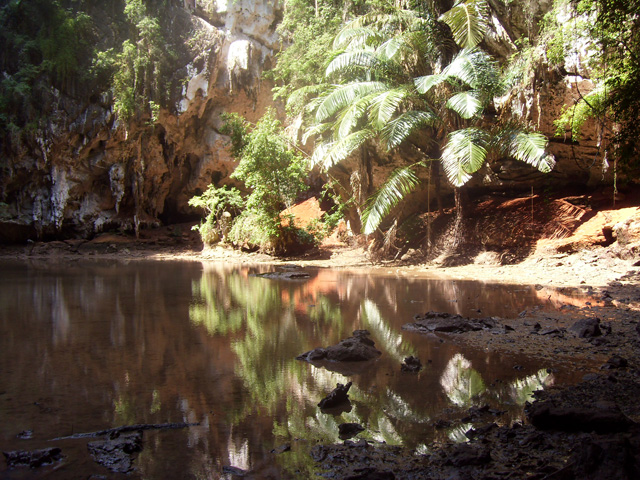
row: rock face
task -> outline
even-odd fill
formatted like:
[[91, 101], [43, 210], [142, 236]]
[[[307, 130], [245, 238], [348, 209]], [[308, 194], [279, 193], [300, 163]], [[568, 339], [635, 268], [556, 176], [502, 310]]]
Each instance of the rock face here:
[[[80, 236], [85, 238], [112, 227], [136, 231], [142, 227], [187, 220], [200, 216], [187, 203], [189, 198], [204, 191], [208, 184], [228, 177], [235, 167], [225, 147], [227, 138], [219, 132], [221, 112], [236, 111], [251, 121], [257, 120], [271, 102], [270, 85], [261, 85], [260, 75], [271, 63], [278, 40], [275, 28], [281, 15], [282, 2], [237, 0], [184, 0], [165, 2], [162, 12], [153, 12], [162, 17], [163, 34], [176, 54], [170, 81], [168, 107], [160, 110], [157, 120], [150, 126], [146, 121], [125, 125], [116, 118], [110, 94], [87, 95], [87, 100], [68, 97], [51, 87], [45, 102], [51, 110], [33, 133], [22, 135], [4, 146], [0, 188], [0, 242], [19, 242], [27, 239]], [[118, 11], [102, 2], [93, 2], [90, 13], [110, 41], [99, 48], [120, 47]]]
[[[96, 233], [114, 228], [131, 230], [199, 218], [200, 214], [187, 205], [189, 198], [204, 191], [209, 183], [226, 184], [235, 165], [225, 146], [228, 138], [220, 132], [222, 112], [238, 112], [254, 123], [272, 103], [270, 85], [259, 79], [263, 71], [273, 65], [274, 52], [281, 47], [275, 28], [282, 17], [284, 2], [264, 0], [174, 0], [163, 3], [164, 35], [178, 55], [173, 62], [168, 91], [169, 103], [149, 126], [149, 118], [127, 126], [117, 119], [109, 92], [89, 92], [84, 97], [67, 95], [51, 87], [43, 96], [46, 118], [29, 132], [21, 132], [2, 147], [0, 169], [0, 243], [52, 238], [91, 237]], [[604, 141], [594, 123], [588, 121], [578, 144], [559, 138], [551, 144], [551, 153], [557, 158], [557, 168], [547, 176], [517, 162], [501, 162], [485, 166], [468, 187], [528, 188], [532, 185], [602, 182], [603, 162], [599, 147]], [[594, 88], [582, 63], [567, 60], [563, 74], [543, 62], [536, 74], [498, 103], [499, 114], [517, 117], [551, 137], [556, 132], [553, 123], [563, 108]], [[538, 21], [552, 8], [553, 1], [523, 2], [491, 0], [492, 22], [484, 46], [499, 59], [509, 58], [521, 38], [536, 38]], [[120, 48], [123, 40], [116, 9], [107, 2], [86, 2], [99, 30], [103, 49]], [[395, 166], [389, 161], [387, 166], [379, 165], [363, 183], [375, 188]], [[346, 162], [344, 175], [337, 177], [348, 186], [356, 165]], [[424, 204], [419, 197], [413, 204]]]

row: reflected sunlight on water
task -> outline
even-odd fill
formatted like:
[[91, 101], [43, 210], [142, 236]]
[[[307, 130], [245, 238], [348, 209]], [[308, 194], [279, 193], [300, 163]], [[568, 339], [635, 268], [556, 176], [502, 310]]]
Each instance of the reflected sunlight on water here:
[[[0, 450], [43, 448], [51, 438], [134, 423], [197, 422], [201, 425], [182, 430], [146, 432], [143, 451], [133, 463], [140, 478], [224, 478], [223, 466], [260, 471], [277, 470], [282, 477], [301, 478], [314, 469], [307, 447], [316, 441], [337, 442], [339, 424], [352, 421], [366, 427], [359, 437], [428, 451], [430, 441], [463, 441], [468, 424], [437, 430], [432, 423], [441, 418], [462, 418], [469, 407], [487, 404], [507, 412], [495, 420], [502, 424], [522, 419], [522, 406], [534, 390], [556, 383], [569, 382], [581, 374], [567, 365], [555, 365], [552, 377], [541, 364], [521, 357], [461, 348], [446, 341], [401, 330], [403, 325], [428, 310], [483, 316], [514, 316], [526, 308], [554, 306], [543, 301], [535, 288], [335, 270], [308, 270], [308, 279], [269, 279], [254, 275], [270, 268], [219, 264], [85, 261], [62, 264], [4, 262], [0, 279]], [[383, 355], [376, 361], [341, 369], [331, 365], [320, 368], [294, 359], [297, 355], [317, 347], [335, 344], [356, 329], [367, 329]], [[104, 475], [109, 471], [93, 462], [79, 441], [61, 443], [66, 458], [59, 470], [43, 469], [48, 478], [68, 478], [69, 474]], [[352, 381], [350, 410], [336, 416], [321, 412], [316, 404], [338, 384]], [[418, 374], [401, 374], [399, 365], [408, 354], [418, 356], [426, 367]], [[33, 429], [33, 439], [17, 441], [17, 433]], [[276, 456], [271, 450], [290, 444], [291, 450]], [[21, 478], [18, 472], [5, 472], [8, 478]], [[524, 368], [514, 371], [516, 362]]]

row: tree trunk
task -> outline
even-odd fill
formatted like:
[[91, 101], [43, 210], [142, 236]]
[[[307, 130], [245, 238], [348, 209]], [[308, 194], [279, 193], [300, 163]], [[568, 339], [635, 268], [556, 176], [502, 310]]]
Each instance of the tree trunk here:
[[462, 197], [460, 188], [456, 187], [454, 190], [454, 194], [456, 214], [453, 233], [453, 238], [452, 247], [455, 251], [462, 244], [463, 236], [463, 221], [464, 217]]
[[432, 171], [431, 173], [434, 179], [436, 198], [439, 214], [443, 214], [443, 210], [441, 194], [441, 190], [440, 167], [440, 161], [432, 161], [431, 164]]

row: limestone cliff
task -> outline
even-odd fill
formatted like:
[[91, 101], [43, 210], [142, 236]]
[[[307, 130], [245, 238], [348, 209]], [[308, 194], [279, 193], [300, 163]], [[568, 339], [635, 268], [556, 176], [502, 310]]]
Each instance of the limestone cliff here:
[[[196, 218], [197, 214], [187, 204], [188, 198], [203, 191], [210, 182], [225, 183], [235, 166], [225, 147], [227, 138], [220, 133], [221, 112], [234, 111], [255, 122], [272, 103], [271, 86], [261, 79], [261, 73], [274, 63], [274, 54], [281, 46], [275, 29], [282, 16], [283, 0], [175, 0], [163, 3], [163, 28], [176, 54], [167, 94], [170, 100], [156, 118], [125, 125], [114, 114], [113, 98], [105, 91], [75, 97], [50, 86], [42, 100], [48, 115], [31, 130], [9, 138], [0, 151], [0, 242], [24, 241], [28, 238], [89, 237], [108, 228], [132, 229]], [[552, 137], [555, 131], [553, 121], [564, 107], [593, 87], [587, 69], [567, 65], [563, 73], [551, 68], [542, 57], [531, 77], [501, 101], [498, 114], [516, 116]], [[579, 145], [560, 139], [550, 145], [558, 162], [556, 170], [547, 178], [528, 168], [503, 163], [487, 167], [474, 183], [477, 188], [526, 188], [532, 185], [585, 183], [602, 180], [601, 137], [594, 125], [588, 126]], [[516, 46], [524, 37], [536, 38], [539, 20], [552, 6], [552, 0], [538, 2], [491, 0], [492, 30], [484, 44], [495, 55], [503, 60], [516, 51]], [[121, 29], [107, 26], [117, 24], [118, 2], [106, 5], [101, 2], [84, 2], [93, 5], [90, 11], [104, 47], [118, 47], [124, 39]]]
[[[174, 63], [169, 106], [160, 110], [157, 121], [124, 125], [116, 118], [111, 97], [108, 93], [90, 95], [86, 102], [66, 95], [52, 87], [47, 91], [48, 115], [31, 134], [17, 135], [3, 147], [2, 175], [0, 185], [0, 241], [22, 241], [26, 239], [78, 236], [87, 237], [108, 228], [137, 229], [141, 227], [182, 220], [195, 213], [186, 204], [190, 197], [204, 190], [210, 182], [224, 179], [235, 167], [225, 148], [225, 138], [218, 132], [221, 122], [219, 114], [224, 111], [236, 111], [250, 120], [256, 121], [271, 101], [270, 86], [261, 84], [260, 75], [271, 64], [278, 41], [275, 28], [281, 15], [281, 4], [272, 0], [185, 0], [172, 3], [163, 10], [165, 34], [178, 54]], [[92, 15], [106, 32], [102, 37], [117, 37], [117, 33], [105, 27], [108, 7], [95, 6]]]

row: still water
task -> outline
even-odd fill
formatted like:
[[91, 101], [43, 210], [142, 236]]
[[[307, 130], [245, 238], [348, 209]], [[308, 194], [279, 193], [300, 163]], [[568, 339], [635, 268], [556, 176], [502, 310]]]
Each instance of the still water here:
[[[522, 406], [533, 390], [555, 383], [574, 382], [576, 366], [543, 364], [519, 357], [462, 348], [446, 341], [401, 330], [417, 314], [432, 310], [475, 316], [514, 316], [527, 307], [559, 308], [533, 288], [393, 275], [389, 273], [309, 270], [310, 278], [293, 280], [263, 278], [254, 275], [274, 268], [190, 262], [132, 262], [81, 261], [68, 263], [0, 263], [0, 451], [60, 446], [65, 457], [61, 463], [35, 471], [27, 469], [8, 470], [4, 458], [0, 459], [0, 478], [88, 478], [91, 474], [124, 479], [94, 462], [87, 452], [87, 439], [50, 442], [51, 438], [133, 424], [195, 421], [200, 425], [178, 430], [145, 431], [143, 450], [134, 461], [135, 471], [127, 478], [233, 478], [222, 470], [226, 465], [256, 472], [263, 478], [310, 478], [315, 472], [308, 448], [318, 442], [338, 442], [338, 424], [355, 421], [365, 427], [362, 438], [427, 451], [429, 441], [462, 441], [468, 425], [436, 430], [432, 424], [441, 417], [461, 418], [470, 406], [488, 404], [508, 411], [496, 421], [503, 424], [522, 419]], [[296, 356], [316, 347], [335, 344], [356, 329], [367, 329], [383, 356], [364, 368], [353, 370], [348, 376], [296, 360]], [[351, 382], [352, 410], [337, 416], [322, 413], [315, 405], [339, 383]], [[400, 373], [400, 364], [406, 355], [417, 355], [426, 366], [419, 374]], [[31, 430], [31, 438], [20, 439], [18, 433]], [[291, 447], [283, 453], [271, 453], [284, 445]]]

